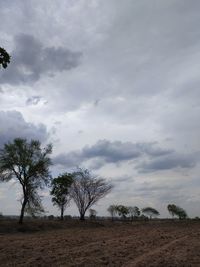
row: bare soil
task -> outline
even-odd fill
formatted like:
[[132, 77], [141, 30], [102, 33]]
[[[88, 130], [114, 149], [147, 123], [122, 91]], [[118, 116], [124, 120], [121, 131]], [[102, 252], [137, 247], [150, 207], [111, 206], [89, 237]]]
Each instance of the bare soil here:
[[12, 233], [0, 233], [0, 266], [67, 266], [82, 267], [117, 266], [130, 267], [134, 266], [147, 267], [174, 267], [179, 266], [183, 267], [196, 266], [200, 266], [200, 222], [195, 222], [191, 221], [185, 222], [163, 222], [115, 223], [86, 223], [72, 222], [53, 229], [45, 228], [46, 230], [35, 232], [28, 231]]

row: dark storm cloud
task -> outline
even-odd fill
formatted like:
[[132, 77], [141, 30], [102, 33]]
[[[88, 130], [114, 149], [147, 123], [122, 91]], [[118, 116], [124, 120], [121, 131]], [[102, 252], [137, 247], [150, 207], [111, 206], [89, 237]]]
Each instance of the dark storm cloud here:
[[57, 156], [54, 160], [55, 163], [70, 167], [78, 165], [88, 160], [92, 159], [94, 160], [91, 166], [96, 169], [101, 167], [107, 163], [119, 163], [124, 161], [128, 161], [139, 158], [144, 155], [147, 155], [153, 157], [157, 157], [173, 153], [173, 150], [159, 148], [156, 143], [138, 143], [115, 141], [112, 142], [108, 140], [99, 140], [97, 143], [91, 146], [85, 146], [82, 150], [78, 151], [73, 151], [66, 154], [61, 154]]
[[33, 123], [29, 123], [25, 121], [21, 113], [17, 111], [11, 111], [3, 112], [5, 111], [0, 111], [0, 147], [1, 147], [7, 142], [19, 137], [22, 138], [32, 139], [36, 139], [41, 141], [45, 141], [46, 140], [48, 136], [46, 128], [43, 124], [35, 125]]
[[44, 47], [42, 43], [32, 35], [24, 34], [19, 34], [14, 39], [14, 50], [11, 54], [11, 62], [8, 68], [4, 71], [0, 73], [1, 83], [15, 84], [34, 82], [38, 81], [43, 74], [53, 75], [54, 73], [72, 69], [76, 67], [80, 64], [80, 60], [81, 52], [74, 52], [66, 48], [62, 47]]
[[176, 168], [190, 168], [194, 167], [197, 161], [198, 155], [192, 154], [194, 155], [180, 155], [176, 153], [171, 154], [173, 155], [169, 155], [161, 157], [154, 159], [149, 162], [144, 162], [138, 165], [137, 168], [139, 171], [140, 172], [145, 173], [159, 171], [166, 170], [170, 170]]

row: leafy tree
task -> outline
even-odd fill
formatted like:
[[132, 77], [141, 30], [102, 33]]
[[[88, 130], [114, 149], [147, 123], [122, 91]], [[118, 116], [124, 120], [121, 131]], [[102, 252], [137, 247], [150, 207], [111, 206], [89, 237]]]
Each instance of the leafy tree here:
[[136, 218], [140, 216], [140, 212], [141, 213], [139, 208], [137, 206], [131, 207], [132, 206], [128, 207], [128, 210], [131, 217], [131, 219], [132, 221], [135, 216]]
[[26, 212], [34, 214], [44, 211], [41, 203], [41, 198], [38, 194], [38, 189], [42, 189], [49, 184], [50, 178], [49, 167], [51, 163], [49, 156], [52, 151], [52, 146], [48, 145], [42, 150], [40, 142], [36, 140], [31, 140], [29, 143], [26, 139], [16, 138], [11, 144], [11, 142], [4, 145], [4, 148], [0, 150], [0, 181], [8, 181], [13, 178], [17, 180], [21, 186], [22, 190], [21, 209], [19, 223], [23, 223], [24, 213]]
[[69, 191], [72, 183], [73, 182], [73, 178], [72, 174], [68, 173], [65, 173], [52, 180], [52, 189], [50, 193], [53, 196], [52, 199], [53, 204], [57, 206], [60, 209], [61, 213], [61, 217], [60, 215], [61, 220], [63, 220], [64, 212], [65, 209], [69, 203], [71, 199]]
[[153, 216], [157, 216], [160, 215], [158, 211], [155, 209], [151, 207], [145, 207], [147, 208], [143, 208], [142, 211], [143, 213], [150, 217], [150, 220]]
[[4, 48], [0, 47], [0, 67], [2, 66], [3, 68], [7, 68], [7, 66], [10, 62], [10, 56]]
[[107, 183], [105, 179], [94, 176], [86, 169], [79, 169], [73, 173], [73, 176], [74, 180], [71, 187], [71, 195], [74, 201], [78, 208], [80, 215], [80, 220], [84, 220], [86, 211], [94, 204], [96, 203], [102, 198], [110, 192], [113, 186], [108, 182]]
[[176, 214], [177, 206], [174, 204], [169, 204], [167, 207], [167, 208], [169, 212], [172, 216], [173, 218]]
[[172, 217], [176, 216], [180, 219], [186, 219], [188, 217], [186, 211], [182, 208], [178, 206], [177, 206], [174, 204], [169, 204], [167, 207], [167, 208], [169, 212], [172, 216]]
[[107, 210], [110, 214], [113, 222], [114, 218], [114, 217], [117, 213], [117, 205], [110, 205]]
[[118, 205], [116, 209], [117, 209], [117, 211], [118, 215], [125, 219], [128, 214], [129, 214], [129, 210], [128, 207], [127, 207], [123, 205]]

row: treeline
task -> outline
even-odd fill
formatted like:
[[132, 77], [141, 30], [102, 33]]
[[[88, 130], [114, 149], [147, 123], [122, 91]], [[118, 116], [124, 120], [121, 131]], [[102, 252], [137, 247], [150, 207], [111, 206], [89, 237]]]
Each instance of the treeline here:
[[61, 219], [63, 219], [65, 209], [72, 199], [77, 206], [80, 216], [80, 220], [84, 220], [86, 211], [100, 199], [110, 192], [113, 186], [103, 178], [93, 175], [86, 169], [81, 169], [79, 168], [75, 171], [71, 173], [64, 173], [53, 179], [52, 179], [49, 168], [52, 164], [50, 156], [52, 152], [52, 145], [50, 144], [43, 148], [41, 147], [41, 143], [37, 140], [28, 141], [25, 139], [17, 138], [10, 142], [5, 144], [3, 149], [0, 150], [0, 181], [7, 182], [14, 178], [20, 185], [22, 190], [22, 196], [20, 200], [21, 206], [21, 210], [19, 219], [19, 223], [22, 225], [25, 213], [30, 214], [33, 216], [40, 214], [45, 211], [42, 205], [41, 197], [38, 192], [47, 186], [51, 189], [50, 193], [52, 196], [52, 202], [61, 210]]
[[[133, 206], [115, 205], [110, 205], [108, 209], [106, 210], [109, 212], [112, 219], [113, 220], [118, 216], [122, 218], [123, 219], [135, 220], [140, 219], [152, 219], [154, 216], [154, 218], [160, 215], [159, 211], [154, 208], [150, 207], [146, 207], [140, 210], [137, 206], [131, 207]], [[184, 219], [188, 218], [188, 216], [185, 210], [182, 208], [174, 204], [169, 204], [167, 207], [167, 209], [170, 214], [173, 218], [176, 217], [180, 219]]]
[[[71, 200], [73, 200], [77, 207], [80, 215], [80, 220], [84, 220], [86, 213], [89, 209], [90, 217], [95, 219], [97, 212], [90, 208], [110, 192], [113, 187], [111, 183], [107, 182], [106, 179], [92, 175], [89, 170], [79, 168], [75, 171], [70, 173], [66, 172], [53, 179], [49, 170], [52, 163], [50, 156], [52, 152], [52, 145], [50, 144], [43, 148], [38, 140], [27, 141], [26, 139], [17, 138], [10, 142], [5, 144], [3, 149], [0, 150], [0, 181], [5, 182], [15, 179], [21, 187], [22, 192], [22, 196], [20, 200], [21, 206], [19, 221], [20, 224], [23, 223], [24, 215], [25, 213], [36, 216], [45, 212], [42, 204], [42, 200], [39, 191], [43, 190], [47, 185], [50, 189], [50, 194], [52, 198], [53, 205], [57, 206], [60, 211], [60, 217], [63, 221], [65, 208], [69, 205]], [[110, 205], [108, 211], [113, 220], [116, 216], [118, 216], [124, 219], [128, 218], [132, 220], [138, 218], [151, 218], [161, 215], [155, 208], [147, 207], [140, 210], [137, 206], [129, 207], [122, 205]], [[180, 219], [184, 219], [187, 218], [187, 212], [174, 204], [169, 204], [167, 208], [172, 217], [176, 216]]]

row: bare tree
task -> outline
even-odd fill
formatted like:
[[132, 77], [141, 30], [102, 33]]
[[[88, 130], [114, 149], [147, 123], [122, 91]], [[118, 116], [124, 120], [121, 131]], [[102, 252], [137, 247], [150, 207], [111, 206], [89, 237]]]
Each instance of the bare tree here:
[[73, 178], [74, 180], [71, 187], [71, 195], [75, 203], [76, 204], [80, 214], [80, 220], [84, 220], [86, 211], [99, 200], [109, 193], [111, 190], [113, 186], [108, 182], [107, 183], [105, 179], [94, 176], [86, 169], [79, 169], [73, 173]]

